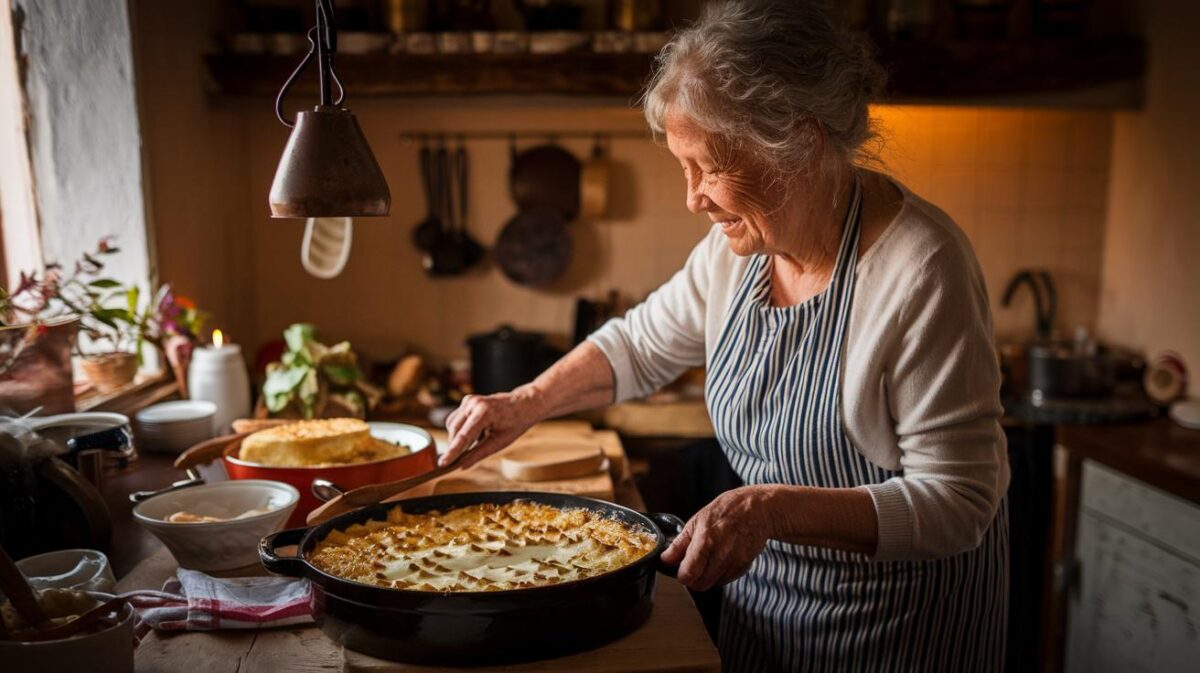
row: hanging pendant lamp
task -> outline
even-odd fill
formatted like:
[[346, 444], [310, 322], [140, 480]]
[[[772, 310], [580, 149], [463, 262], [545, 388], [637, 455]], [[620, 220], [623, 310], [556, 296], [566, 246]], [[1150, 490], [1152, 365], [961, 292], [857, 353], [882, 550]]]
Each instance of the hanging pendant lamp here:
[[[354, 115], [342, 105], [346, 94], [334, 70], [334, 59], [336, 52], [336, 31], [331, 0], [316, 0], [317, 25], [309, 31], [310, 51], [287, 80], [276, 99], [275, 110], [278, 120], [292, 130], [278, 165], [269, 195], [272, 218], [351, 217], [386, 216], [390, 207], [390, 192], [382, 172]], [[315, 55], [317, 59], [321, 101], [314, 109], [299, 112], [294, 123], [288, 120], [283, 111], [284, 98], [296, 79]], [[336, 99], [331, 95], [334, 83], [339, 91]]]

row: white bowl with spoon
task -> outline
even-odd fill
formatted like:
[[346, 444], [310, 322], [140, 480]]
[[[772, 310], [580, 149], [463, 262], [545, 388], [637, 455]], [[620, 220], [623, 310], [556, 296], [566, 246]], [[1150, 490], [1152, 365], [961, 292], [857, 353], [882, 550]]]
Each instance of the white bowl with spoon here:
[[282, 528], [299, 501], [297, 489], [285, 483], [265, 480], [233, 480], [173, 490], [149, 498], [136, 505], [132, 512], [135, 519], [168, 547], [181, 567], [204, 571], [227, 570], [259, 565], [258, 544], [263, 537]]

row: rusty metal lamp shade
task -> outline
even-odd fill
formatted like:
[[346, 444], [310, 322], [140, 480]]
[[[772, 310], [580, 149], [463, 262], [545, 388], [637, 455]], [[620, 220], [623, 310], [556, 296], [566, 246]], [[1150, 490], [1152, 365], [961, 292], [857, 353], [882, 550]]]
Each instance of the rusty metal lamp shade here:
[[323, 105], [300, 113], [282, 154], [269, 195], [272, 216], [278, 218], [340, 217], [386, 216], [390, 210], [390, 191], [381, 170], [353, 113], [340, 107]]
[[[272, 218], [353, 217], [385, 216], [389, 213], [391, 197], [386, 180], [353, 113], [341, 106], [346, 94], [333, 68], [336, 51], [336, 33], [331, 0], [316, 0], [317, 26], [308, 32], [311, 49], [286, 82], [277, 97], [275, 108], [278, 119], [292, 130], [278, 165], [269, 196]], [[293, 124], [283, 113], [283, 100], [292, 85], [315, 55], [320, 81], [321, 102], [311, 110], [301, 111]], [[339, 93], [335, 100], [331, 87], [336, 84]]]

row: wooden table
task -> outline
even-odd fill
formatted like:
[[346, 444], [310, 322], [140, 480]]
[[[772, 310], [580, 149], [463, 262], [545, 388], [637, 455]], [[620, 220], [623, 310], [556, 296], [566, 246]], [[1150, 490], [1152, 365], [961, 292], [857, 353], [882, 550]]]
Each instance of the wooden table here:
[[[300, 671], [354, 671], [388, 673], [464, 670], [408, 665], [384, 661], [346, 650], [326, 638], [316, 627], [244, 631], [192, 632], [168, 635], [153, 631], [144, 639], [134, 655], [138, 673], [162, 673], [222, 670], [242, 672], [291, 670]], [[658, 576], [653, 612], [648, 622], [632, 634], [594, 650], [554, 659], [500, 667], [471, 667], [471, 672], [486, 673], [494, 671], [569, 671], [579, 673], [619, 671], [640, 672], [720, 671], [720, 660], [688, 592], [672, 578]], [[178, 568], [168, 551], [161, 549], [140, 564], [118, 583], [118, 590], [158, 589]], [[637, 509], [644, 509], [643, 501], [631, 479], [624, 479], [615, 484], [615, 502]], [[248, 568], [231, 575], [266, 574], [262, 568]]]

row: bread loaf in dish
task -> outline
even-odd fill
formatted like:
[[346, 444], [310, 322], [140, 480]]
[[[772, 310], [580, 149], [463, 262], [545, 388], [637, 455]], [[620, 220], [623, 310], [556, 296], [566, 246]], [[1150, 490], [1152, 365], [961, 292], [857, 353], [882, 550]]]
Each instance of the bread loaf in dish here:
[[238, 457], [244, 461], [272, 467], [310, 467], [368, 462], [408, 454], [411, 449], [374, 438], [370, 433], [370, 426], [362, 420], [350, 418], [336, 418], [296, 422], [256, 432], [244, 438]]

